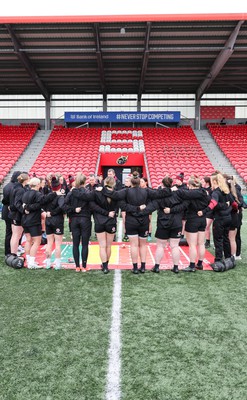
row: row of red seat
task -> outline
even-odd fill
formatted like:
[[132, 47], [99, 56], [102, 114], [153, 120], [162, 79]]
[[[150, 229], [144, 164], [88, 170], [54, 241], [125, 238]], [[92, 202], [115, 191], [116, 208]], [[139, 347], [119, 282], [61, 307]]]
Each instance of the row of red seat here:
[[211, 174], [214, 169], [200, 145], [191, 127], [189, 127], [165, 129], [159, 128], [155, 129], [144, 128], [143, 132], [146, 154], [150, 177], [152, 186], [155, 187], [159, 186], [164, 176], [168, 174], [174, 178], [183, 171], [186, 182], [190, 176], [194, 174], [198, 175], [202, 177]]
[[[213, 167], [201, 147], [191, 127], [188, 126], [184, 127], [167, 129], [161, 128], [142, 128], [144, 142], [147, 162], [150, 174], [152, 186], [156, 187], [167, 172], [173, 176], [181, 172], [185, 172], [185, 179], [188, 179], [190, 175], [194, 173], [201, 176], [208, 175], [213, 171]], [[43, 175], [49, 172], [74, 173], [79, 170], [83, 170], [87, 174], [95, 171], [96, 163], [99, 155], [100, 143], [102, 129], [96, 128], [70, 128], [61, 127], [54, 128], [47, 142], [33, 166], [30, 172], [34, 172], [38, 175]], [[13, 135], [7, 130], [12, 142], [8, 152], [9, 158], [2, 160], [2, 172], [0, 168], [0, 176], [7, 173], [20, 154], [14, 147]], [[22, 143], [26, 146], [30, 139], [26, 132], [29, 128], [24, 127], [15, 127], [24, 130], [22, 135], [18, 135], [17, 148], [21, 149]], [[231, 147], [235, 150], [236, 157], [236, 149], [230, 140], [231, 135], [229, 134], [229, 138], [220, 135], [222, 148], [226, 145], [225, 152]], [[238, 126], [239, 137], [247, 131], [247, 126]], [[246, 172], [246, 167], [244, 163], [244, 169], [238, 164], [237, 166], [243, 177]], [[242, 152], [239, 159], [246, 159], [246, 153], [243, 152], [244, 146], [242, 146]], [[213, 126], [212, 129], [216, 129], [225, 130], [226, 127]], [[2, 154], [7, 154], [5, 147], [3, 153], [0, 150], [0, 160]], [[236, 164], [238, 162], [232, 156], [231, 161]], [[10, 154], [13, 148], [15, 156]], [[126, 142], [123, 147], [129, 147]], [[113, 145], [119, 147], [119, 144], [114, 143]], [[0, 132], [4, 127], [0, 125]]]
[[74, 174], [78, 171], [82, 171], [86, 175], [95, 172], [96, 164], [98, 158], [99, 152], [100, 139], [101, 129], [79, 128], [68, 128], [60, 127], [53, 130], [48, 140], [31, 169], [30, 173], [35, 172], [37, 176], [44, 176], [50, 172], [54, 173], [59, 172], [67, 176], [69, 173]]
[[6, 176], [17, 161], [21, 155], [28, 145], [35, 133], [38, 128], [38, 124], [26, 126], [22, 124], [20, 126], [8, 125], [0, 125], [0, 183]]
[[225, 126], [221, 126], [209, 125], [208, 127], [212, 136], [217, 144], [229, 160], [233, 166], [242, 178], [247, 182], [247, 162], [246, 164], [247, 156], [247, 125]]

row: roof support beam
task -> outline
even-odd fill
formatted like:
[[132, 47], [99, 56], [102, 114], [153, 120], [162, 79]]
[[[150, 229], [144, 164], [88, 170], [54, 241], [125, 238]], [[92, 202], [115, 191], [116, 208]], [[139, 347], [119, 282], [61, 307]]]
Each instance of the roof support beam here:
[[15, 52], [20, 61], [32, 79], [35, 84], [39, 89], [41, 93], [47, 101], [48, 100], [50, 99], [50, 95], [47, 89], [44, 85], [42, 81], [37, 73], [34, 68], [26, 54], [22, 51], [20, 51], [21, 47], [21, 45], [12, 28], [10, 24], [5, 24], [6, 28], [10, 36], [13, 43]]
[[103, 62], [101, 48], [100, 42], [99, 25], [98, 23], [94, 23], [93, 25], [94, 29], [94, 34], [96, 46], [96, 55], [97, 59], [98, 67], [100, 78], [100, 82], [101, 88], [103, 95], [103, 101], [105, 102], [107, 99], [106, 89], [104, 71]]
[[205, 92], [211, 85], [225, 64], [231, 56], [234, 50], [234, 46], [241, 27], [244, 22], [245, 21], [239, 21], [237, 25], [226, 42], [223, 50], [219, 53], [214, 62], [211, 68], [209, 73], [202, 83], [200, 85], [196, 93], [196, 100], [200, 100], [203, 95]]
[[147, 22], [146, 32], [145, 43], [145, 48], [143, 56], [142, 67], [142, 68], [139, 85], [138, 97], [138, 101], [141, 101], [141, 99], [143, 91], [145, 79], [147, 68], [149, 56], [149, 43], [151, 28], [151, 22]]

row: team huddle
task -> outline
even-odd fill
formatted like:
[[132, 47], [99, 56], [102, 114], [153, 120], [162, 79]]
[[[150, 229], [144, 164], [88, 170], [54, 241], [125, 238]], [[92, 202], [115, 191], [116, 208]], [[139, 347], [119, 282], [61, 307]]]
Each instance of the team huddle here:
[[[234, 181], [233, 177], [222, 175], [218, 170], [209, 177], [200, 178], [192, 175], [186, 185], [183, 181], [184, 173], [179, 174], [174, 180], [169, 176], [164, 177], [158, 189], [152, 189], [148, 187], [147, 179], [136, 172], [126, 178], [124, 187], [117, 178], [113, 169], [109, 169], [106, 179], [97, 178], [92, 173], [88, 179], [80, 172], [75, 176], [69, 175], [68, 182], [59, 174], [48, 174], [44, 180], [35, 176], [30, 179], [29, 174], [17, 171], [13, 174], [11, 182], [4, 187], [3, 208], [2, 216], [6, 224], [5, 247], [5, 256], [17, 254], [22, 235], [25, 234], [25, 256], [28, 269], [37, 269], [42, 267], [35, 260], [43, 235], [47, 238], [46, 250], [45, 269], [61, 270], [61, 247], [64, 231], [65, 215], [67, 215], [73, 244], [73, 261], [77, 272], [88, 270], [87, 264], [93, 216], [95, 233], [98, 241], [102, 272], [109, 273], [108, 265], [111, 255], [111, 248], [117, 229], [118, 216], [121, 211], [124, 230], [124, 241], [129, 241], [134, 274], [145, 273], [146, 269], [147, 241], [151, 233], [151, 214], [157, 210], [157, 218], [155, 235], [156, 243], [155, 264], [151, 271], [158, 274], [167, 243], [170, 245], [173, 263], [172, 272], [178, 273], [180, 256], [179, 244], [184, 235], [188, 244], [190, 264], [182, 271], [191, 272], [203, 269], [203, 261], [206, 247], [210, 246], [211, 224], [215, 253], [215, 262], [212, 267], [228, 260], [235, 266], [235, 260], [241, 257], [241, 239], [240, 232], [242, 221], [242, 211], [244, 204], [240, 186]], [[51, 257], [55, 244], [55, 262], [52, 266]]]

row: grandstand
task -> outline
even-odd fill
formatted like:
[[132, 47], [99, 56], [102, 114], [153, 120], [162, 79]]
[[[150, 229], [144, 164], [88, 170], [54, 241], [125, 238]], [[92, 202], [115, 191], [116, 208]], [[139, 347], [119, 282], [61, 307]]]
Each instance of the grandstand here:
[[[215, 160], [218, 153], [226, 156], [226, 160], [244, 189], [246, 182], [246, 149], [244, 145], [246, 136], [244, 124], [246, 120], [245, 73], [241, 68], [246, 62], [244, 49], [247, 45], [247, 24], [242, 14], [231, 14], [226, 18], [212, 15], [192, 20], [186, 14], [178, 22], [174, 16], [150, 16], [149, 20], [144, 16], [139, 16], [135, 22], [132, 17], [124, 16], [128, 29], [122, 29], [122, 19], [115, 16], [89, 21], [81, 17], [80, 22], [70, 17], [60, 21], [59, 17], [39, 18], [35, 21], [35, 30], [29, 20], [23, 19], [20, 25], [18, 18], [0, 18], [0, 68], [2, 80], [0, 87], [1, 123], [1, 151], [0, 182], [6, 184], [18, 160], [29, 159], [29, 173], [61, 172], [66, 176], [81, 169], [87, 174], [91, 172], [100, 173], [107, 167], [117, 167], [121, 179], [121, 171], [116, 163], [120, 156], [128, 157], [123, 167], [140, 167], [149, 180], [149, 184], [155, 188], [159, 185], [164, 173], [174, 174], [183, 171], [187, 179], [192, 172], [201, 175], [209, 174], [218, 167], [207, 151], [207, 143], [198, 140], [198, 132], [205, 132], [215, 139]], [[141, 119], [131, 122], [116, 120], [112, 121], [105, 115], [114, 111], [125, 111], [133, 113], [153, 113], [156, 117], [147, 121]], [[81, 121], [74, 119], [67, 123], [65, 113], [72, 111], [100, 112], [102, 119], [86, 118]], [[32, 160], [30, 155], [38, 127], [45, 132], [42, 148], [37, 148]], [[182, 115], [175, 122], [159, 120], [159, 115], [165, 110]], [[218, 126], [223, 115], [227, 122], [227, 126]], [[24, 51], [27, 40], [32, 44]], [[223, 163], [221, 169], [227, 168]]]
[[[79, 171], [83, 171], [86, 176], [92, 173], [100, 174], [104, 166], [115, 166], [119, 157], [123, 156], [127, 158], [122, 168], [130, 168], [141, 167], [144, 176], [148, 176], [150, 186], [155, 188], [159, 186], [166, 173], [174, 177], [182, 171], [185, 175], [185, 180], [188, 180], [189, 176], [195, 174], [202, 177], [206, 175], [210, 175], [217, 166], [211, 163], [196, 137], [193, 129], [189, 126], [183, 126], [179, 128], [162, 128], [122, 129], [103, 130], [99, 128], [65, 128], [57, 125], [52, 131], [47, 141], [29, 171], [32, 174], [43, 177], [49, 172], [53, 173], [60, 172], [67, 178], [69, 174], [74, 174]], [[30, 158], [32, 152], [31, 143], [39, 126], [6, 126], [0, 125], [0, 132], [2, 139], [0, 177], [1, 181], [8, 182], [7, 175], [11, 175], [19, 158], [23, 153], [25, 158]], [[231, 164], [239, 181], [247, 183], [246, 152], [246, 137], [247, 127], [241, 125], [224, 127], [209, 124], [208, 128], [218, 147], [225, 155]], [[244, 191], [246, 185], [242, 184]]]
[[[14, 170], [28, 171], [40, 177], [50, 173], [62, 173], [66, 179], [77, 172], [103, 174], [111, 166], [123, 182], [124, 172], [139, 169], [152, 188], [157, 188], [166, 174], [174, 178], [183, 171], [187, 182], [191, 174], [210, 175], [216, 168], [235, 175], [245, 194], [247, 182], [247, 85], [247, 14], [188, 14], [188, 5], [185, 1], [186, 14], [174, 15], [169, 14], [121, 15], [45, 17], [0, 17], [0, 201], [3, 186], [7, 184]], [[246, 216], [243, 216], [241, 257], [235, 269], [221, 274], [212, 272], [210, 265], [214, 256], [212, 246], [203, 260], [205, 272], [171, 274], [169, 270], [172, 262], [171, 247], [166, 247], [160, 274], [148, 272], [155, 262], [156, 243], [148, 243], [147, 273], [134, 276], [128, 272], [132, 267], [131, 251], [128, 243], [115, 242], [110, 260], [111, 274], [102, 274], [98, 242], [90, 243], [90, 272], [75, 274], [69, 226], [65, 224], [62, 248], [64, 270], [15, 270], [4, 264], [4, 222], [0, 220], [1, 341], [0, 398], [24, 400], [48, 399], [55, 400], [85, 399], [92, 400], [207, 400], [246, 399], [246, 293], [247, 285]], [[180, 270], [190, 262], [189, 247], [180, 246]], [[40, 245], [38, 255], [40, 264], [44, 265], [46, 247]], [[176, 120], [161, 119], [166, 112], [170, 115], [180, 114]], [[167, 12], [168, 2], [161, 2], [161, 11]], [[128, 114], [125, 120], [118, 119], [120, 112]], [[66, 120], [66, 113], [74, 113], [72, 120]], [[123, 218], [119, 218], [118, 233], [123, 225]], [[118, 114], [118, 118], [110, 119], [113, 112]], [[219, 124], [224, 116], [225, 125]], [[105, 9], [108, 2], [101, 2]]]

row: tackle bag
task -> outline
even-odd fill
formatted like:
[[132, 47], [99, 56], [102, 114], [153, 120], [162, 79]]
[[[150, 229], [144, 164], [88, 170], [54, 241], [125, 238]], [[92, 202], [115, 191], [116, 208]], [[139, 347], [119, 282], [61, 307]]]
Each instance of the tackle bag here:
[[23, 267], [24, 265], [24, 258], [22, 257], [18, 257], [16, 254], [12, 253], [5, 256], [5, 263], [9, 266], [15, 269], [19, 269]]

